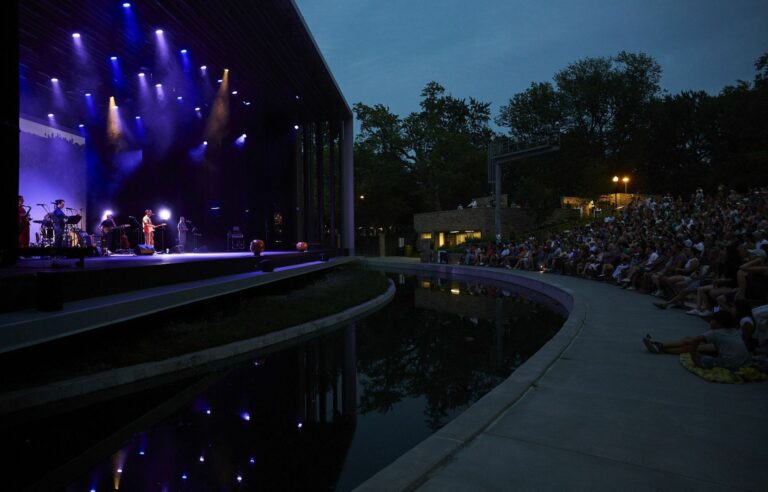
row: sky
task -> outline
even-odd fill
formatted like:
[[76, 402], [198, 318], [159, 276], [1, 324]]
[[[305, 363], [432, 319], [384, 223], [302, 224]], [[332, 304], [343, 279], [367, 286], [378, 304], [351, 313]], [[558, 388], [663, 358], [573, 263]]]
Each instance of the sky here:
[[352, 0], [295, 0], [348, 103], [384, 104], [401, 117], [418, 110], [421, 89], [431, 80], [436, 81], [455, 97], [472, 97], [492, 104], [493, 116], [516, 93], [523, 91], [533, 82], [551, 81], [554, 74], [574, 61], [587, 57], [612, 56], [621, 51], [644, 52], [655, 58], [662, 68], [662, 88], [672, 94], [685, 90], [704, 90], [713, 94], [739, 79], [752, 80], [755, 74], [754, 63], [761, 54], [768, 51], [768, 0]]

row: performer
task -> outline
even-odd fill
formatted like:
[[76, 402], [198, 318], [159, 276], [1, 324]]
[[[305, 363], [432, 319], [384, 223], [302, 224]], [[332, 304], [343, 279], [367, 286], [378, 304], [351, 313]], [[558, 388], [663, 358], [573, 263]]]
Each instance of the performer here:
[[178, 243], [181, 247], [181, 252], [185, 252], [186, 248], [187, 236], [188, 228], [187, 223], [184, 216], [180, 216], [179, 222], [177, 226], [178, 232]]
[[30, 233], [30, 220], [29, 213], [30, 207], [24, 205], [24, 198], [22, 195], [18, 195], [18, 248], [25, 248], [29, 247]]
[[149, 245], [154, 246], [154, 231], [156, 226], [152, 222], [151, 217], [153, 213], [151, 209], [145, 210], [145, 215], [142, 220], [143, 229], [145, 241], [145, 244]]
[[106, 255], [112, 254], [112, 251], [117, 249], [117, 244], [116, 238], [117, 234], [116, 230], [117, 226], [112, 213], [106, 215], [106, 219], [101, 222], [100, 227], [102, 234], [102, 247]]
[[51, 214], [51, 218], [53, 223], [54, 237], [54, 247], [59, 248], [63, 247], [63, 244], [66, 220], [66, 216], [63, 210], [65, 206], [65, 199], [58, 199], [54, 201], [56, 207]]

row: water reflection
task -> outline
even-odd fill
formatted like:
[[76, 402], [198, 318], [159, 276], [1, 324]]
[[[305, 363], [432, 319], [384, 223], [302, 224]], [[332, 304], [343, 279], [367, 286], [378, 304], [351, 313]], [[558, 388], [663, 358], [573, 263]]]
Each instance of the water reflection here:
[[[96, 433], [91, 427], [95, 417], [105, 410], [103, 406], [89, 407], [21, 426], [9, 432], [10, 445], [22, 443], [33, 433], [40, 437], [18, 463], [16, 482], [25, 486], [38, 480], [43, 489], [90, 490], [253, 490], [257, 488], [288, 490], [350, 490], [441, 427], [504, 379], [554, 334], [563, 322], [562, 309], [550, 300], [492, 285], [392, 274], [399, 290], [391, 303], [376, 314], [351, 325], [273, 353], [259, 354], [243, 365], [159, 390], [132, 395], [110, 411], [112, 418]], [[46, 455], [46, 444], [67, 435], [78, 434], [80, 441], [69, 450], [63, 445], [56, 456]]]

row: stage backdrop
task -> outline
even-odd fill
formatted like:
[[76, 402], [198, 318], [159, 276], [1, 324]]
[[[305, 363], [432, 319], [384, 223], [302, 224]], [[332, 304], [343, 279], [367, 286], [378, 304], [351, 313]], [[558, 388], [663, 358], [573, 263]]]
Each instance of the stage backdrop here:
[[[34, 220], [41, 220], [46, 212], [38, 204], [44, 204], [50, 212], [55, 207], [51, 202], [57, 199], [64, 199], [67, 207], [74, 209], [84, 217], [78, 226], [83, 228], [87, 222], [86, 210], [87, 170], [84, 145], [85, 141], [81, 136], [26, 119], [19, 118], [19, 132], [19, 193], [25, 197], [25, 204], [32, 207], [31, 215]], [[39, 232], [39, 224], [33, 223], [31, 231], [34, 242], [34, 232]], [[65, 211], [69, 215], [73, 215], [73, 211]]]

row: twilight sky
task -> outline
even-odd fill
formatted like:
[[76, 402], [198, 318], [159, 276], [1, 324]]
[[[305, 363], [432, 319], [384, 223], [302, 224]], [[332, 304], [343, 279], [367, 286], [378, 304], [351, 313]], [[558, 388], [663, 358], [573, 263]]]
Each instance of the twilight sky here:
[[671, 93], [689, 89], [701, 89], [713, 93], [738, 79], [753, 80], [756, 57], [768, 50], [768, 0], [380, 0], [295, 0], [350, 106], [355, 102], [382, 103], [401, 116], [418, 109], [419, 93], [427, 82], [434, 79], [456, 97], [473, 97], [492, 104], [493, 115], [514, 94], [527, 88], [532, 81], [550, 81], [555, 72], [583, 57], [614, 55], [620, 51], [644, 52], [654, 57], [662, 66], [662, 87]]

